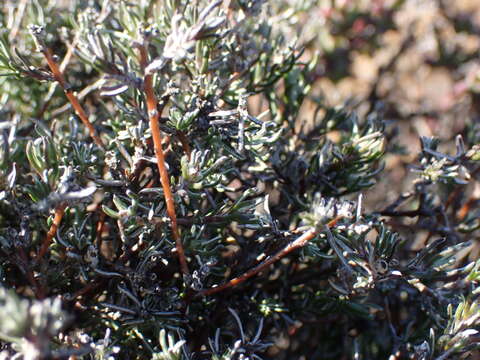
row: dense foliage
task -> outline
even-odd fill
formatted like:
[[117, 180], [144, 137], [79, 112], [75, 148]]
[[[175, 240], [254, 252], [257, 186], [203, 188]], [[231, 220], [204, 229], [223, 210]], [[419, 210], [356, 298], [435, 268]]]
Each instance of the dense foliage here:
[[[456, 150], [446, 152], [438, 138], [421, 137], [421, 150], [411, 166], [416, 176], [408, 191], [374, 209], [368, 204], [389, 157], [406, 151], [396, 143], [395, 127], [385, 121], [376, 90], [369, 97], [370, 107], [361, 118], [348, 108], [330, 107], [310, 91], [320, 69], [342, 60], [342, 40], [318, 53], [310, 52], [314, 39], [292, 40], [296, 14], [315, 9], [315, 2], [213, 1], [61, 1], [33, 0], [8, 2], [0, 17], [4, 30], [0, 34], [0, 329], [1, 359], [283, 359], [455, 359], [473, 357], [478, 346], [480, 261], [473, 254], [476, 232], [480, 229], [478, 199], [471, 194], [479, 168], [480, 152], [473, 123], [461, 134], [452, 134]], [[323, 25], [341, 38], [359, 12], [346, 8], [341, 21]], [[373, 15], [369, 20], [379, 34], [390, 27]], [[383, 15], [390, 17], [405, 3], [397, 0]], [[379, 48], [375, 36], [357, 46]], [[344, 76], [338, 67], [329, 74], [334, 81]], [[314, 105], [311, 112], [300, 111], [307, 102]], [[427, 238], [419, 248], [416, 238], [419, 234]]]

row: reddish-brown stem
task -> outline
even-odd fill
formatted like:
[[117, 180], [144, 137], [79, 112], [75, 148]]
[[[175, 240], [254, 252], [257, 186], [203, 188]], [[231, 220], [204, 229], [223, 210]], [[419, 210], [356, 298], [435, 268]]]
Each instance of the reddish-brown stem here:
[[[298, 248], [302, 248], [319, 233], [313, 228], [306, 232], [275, 254], [269, 257], [261, 263], [239, 276], [221, 285], [207, 289], [197, 294], [197, 296], [208, 296], [222, 291], [235, 286], [254, 276], [272, 264], [276, 262]], [[325, 225], [329, 228], [334, 227], [343, 217], [340, 216], [333, 219]]]
[[94, 282], [90, 283], [84, 287], [80, 289], [74, 293], [71, 299], [71, 301], [78, 299], [81, 296], [83, 296], [87, 294], [101, 285], [104, 281], [104, 279], [103, 279], [98, 282]]
[[[453, 202], [459, 198], [461, 192], [465, 190], [463, 186], [458, 186], [448, 197], [444, 207], [446, 212], [450, 206]], [[480, 167], [478, 167], [470, 173], [471, 178], [475, 178], [480, 171]]]
[[98, 249], [101, 249], [102, 247], [102, 236], [104, 228], [105, 220], [106, 216], [104, 212], [100, 210], [99, 215], [99, 219], [97, 223], [96, 230], [96, 244]]
[[56, 207], [53, 221], [47, 234], [37, 255], [37, 259], [42, 259], [45, 255], [55, 235], [63, 217], [65, 211], [66, 205], [61, 203], [60, 205]]
[[73, 92], [70, 87], [66, 82], [64, 77], [58, 65], [54, 59], [51, 48], [45, 47], [43, 53], [50, 69], [51, 70], [56, 81], [60, 84], [64, 91], [67, 97], [75, 111], [83, 123], [88, 129], [90, 135], [94, 141], [99, 147], [103, 148], [104, 145], [101, 139], [96, 133], [93, 125], [89, 120], [87, 115], [83, 108], [80, 104], [77, 97]]
[[[164, 194], [166, 204], [167, 212], [171, 222], [172, 234], [175, 241], [181, 269], [183, 274], [189, 274], [188, 266], [178, 229], [174, 198], [171, 189], [168, 172], [166, 167], [164, 154], [162, 146], [162, 137], [159, 125], [159, 117], [164, 105], [157, 109], [157, 100], [153, 86], [153, 74], [146, 73], [144, 76], [144, 89], [150, 125], [158, 167], [160, 175], [160, 179]], [[145, 69], [148, 57], [145, 45], [139, 46], [140, 56], [140, 61], [143, 69]]]
[[37, 299], [44, 299], [45, 297], [45, 289], [39, 285], [39, 284], [36, 280], [33, 273], [30, 268], [29, 265], [28, 257], [23, 248], [19, 247], [20, 248], [17, 248], [18, 253], [21, 260], [19, 263], [23, 263], [23, 267], [20, 269], [24, 271], [28, 281], [34, 290], [35, 291], [35, 295]]
[[189, 160], [191, 156], [191, 149], [186, 136], [184, 132], [180, 131], [178, 131], [177, 134], [180, 141], [183, 149], [188, 158]]
[[[60, 72], [63, 73], [63, 72], [72, 58], [76, 44], [78, 40], [78, 36], [76, 36], [71, 44], [68, 44], [68, 49], [66, 54], [59, 66]], [[43, 117], [43, 115], [49, 106], [53, 97], [54, 91], [57, 85], [55, 83], [50, 86], [48, 94], [46, 98], [45, 97], [45, 102], [42, 106], [37, 116], [39, 118]], [[52, 114], [52, 118], [56, 116]]]
[[304, 246], [318, 234], [314, 229], [311, 229], [292, 242], [275, 254], [271, 256], [261, 263], [249, 270], [243, 274], [233, 279], [222, 285], [205, 290], [198, 294], [200, 296], [208, 296], [224, 290], [228, 288], [233, 287], [241, 283], [257, 274], [269, 266], [282, 258], [294, 250], [300, 248]]
[[473, 207], [477, 204], [479, 199], [478, 199], [474, 197], [468, 199], [458, 211], [457, 216], [457, 220], [462, 221], [464, 220], [467, 215], [471, 212]]

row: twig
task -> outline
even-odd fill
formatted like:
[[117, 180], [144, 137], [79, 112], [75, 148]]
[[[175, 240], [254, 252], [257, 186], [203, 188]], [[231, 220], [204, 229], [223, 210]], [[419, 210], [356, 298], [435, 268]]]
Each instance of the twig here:
[[93, 290], [94, 290], [105, 282], [105, 279], [100, 279], [99, 281], [90, 283], [85, 286], [74, 293], [69, 301], [73, 301], [78, 299], [80, 296], [84, 296], [85, 295]]
[[104, 148], [104, 145], [100, 137], [96, 134], [95, 129], [91, 122], [89, 120], [83, 108], [80, 104], [78, 99], [65, 79], [59, 67], [54, 58], [52, 50], [46, 45], [43, 39], [44, 31], [42, 27], [32, 26], [31, 28], [31, 32], [37, 45], [38, 49], [42, 52], [55, 79], [64, 90], [67, 97], [75, 111], [89, 131], [90, 136], [99, 147]]
[[45, 299], [45, 289], [37, 282], [31, 269], [30, 268], [28, 259], [27, 255], [25, 251], [22, 247], [17, 247], [17, 252], [18, 256], [17, 265], [21, 272], [23, 272], [27, 279], [30, 284], [35, 291], [35, 295], [37, 299]]
[[45, 255], [55, 235], [64, 215], [66, 204], [62, 203], [55, 209], [54, 219], [45, 239], [44, 240], [40, 249], [37, 255], [37, 259], [42, 259]]
[[[447, 211], [450, 206], [457, 200], [458, 200], [461, 194], [461, 192], [465, 190], [464, 186], [459, 186], [449, 195], [445, 204], [445, 211]], [[470, 174], [471, 178], [476, 178], [477, 176], [480, 172], [480, 167], [475, 168]]]
[[[235, 286], [254, 276], [272, 264], [276, 262], [290, 253], [295, 250], [303, 247], [318, 234], [317, 230], [312, 228], [306, 232], [282, 249], [245, 273], [221, 285], [204, 290], [197, 294], [197, 296], [208, 296], [222, 291]], [[326, 225], [327, 229], [333, 227], [341, 218], [335, 218]]]
[[97, 134], [96, 135], [95, 129], [89, 119], [79, 102], [78, 99], [71, 89], [71, 88], [65, 81], [63, 75], [53, 57], [52, 52], [50, 48], [45, 48], [44, 55], [51, 70], [55, 78], [63, 88], [66, 95], [72, 106], [79, 117], [84, 124], [88, 128], [90, 135], [94, 141], [99, 147], [104, 148], [103, 142]]
[[[100, 79], [89, 85], [82, 90], [77, 94], [77, 97], [80, 101], [92, 92], [101, 88], [104, 83], [104, 79]], [[55, 117], [60, 115], [67, 111], [71, 108], [71, 103], [67, 102], [62, 106], [58, 108], [53, 110], [51, 113], [52, 117]]]
[[407, 198], [400, 198], [393, 204], [389, 206], [383, 210], [378, 212], [381, 216], [398, 217], [430, 217], [435, 215], [435, 212], [427, 208], [425, 204], [426, 196], [424, 192], [421, 192], [419, 196], [420, 196], [420, 202], [416, 210], [412, 210], [400, 211], [394, 210], [400, 203]]
[[380, 211], [378, 214], [382, 216], [397, 217], [407, 217], [428, 216], [433, 216], [433, 214], [427, 211], [420, 209], [415, 209], [417, 210], [398, 211], [390, 210], [392, 211], [386, 210]]
[[[157, 160], [157, 165], [159, 170], [161, 183], [163, 190], [167, 209], [167, 213], [171, 221], [172, 233], [174, 238], [182, 272], [184, 275], [189, 274], [188, 266], [178, 229], [174, 200], [170, 185], [168, 173], [165, 162], [165, 158], [162, 146], [162, 137], [159, 125], [159, 117], [170, 96], [165, 96], [157, 109], [157, 99], [153, 87], [153, 75], [150, 73], [145, 73], [144, 78], [144, 88], [148, 114], [150, 122], [150, 128], [154, 144], [154, 148]], [[148, 56], [145, 44], [139, 44], [140, 62], [144, 71], [146, 69]]]
[[102, 235], [104, 230], [106, 214], [99, 208], [100, 209], [99, 213], [99, 217], [96, 228], [96, 245], [97, 247], [101, 252], [103, 239]]
[[[67, 52], [59, 66], [59, 70], [63, 73], [70, 61], [73, 55], [74, 50], [79, 37], [79, 32], [77, 34], [71, 43], [67, 44], [68, 48]], [[37, 117], [41, 118], [49, 106], [55, 92], [58, 82], [56, 83], [52, 83], [49, 88], [47, 95], [45, 96], [44, 103]], [[78, 95], [77, 98], [81, 98]]]
[[184, 132], [179, 130], [178, 132], [177, 130], [177, 135], [182, 145], [182, 147], [188, 158], [190, 161], [191, 154], [191, 150], [190, 146], [188, 142], [188, 138], [186, 136]]

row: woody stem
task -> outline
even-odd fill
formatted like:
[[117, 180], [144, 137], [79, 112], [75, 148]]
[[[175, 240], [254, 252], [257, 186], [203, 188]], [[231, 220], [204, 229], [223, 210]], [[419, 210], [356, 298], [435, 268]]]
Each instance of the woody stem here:
[[87, 115], [83, 108], [80, 104], [78, 99], [67, 83], [60, 69], [53, 56], [52, 50], [46, 46], [42, 51], [50, 69], [51, 70], [56, 81], [60, 84], [64, 91], [66, 96], [72, 105], [76, 113], [79, 117], [88, 130], [90, 135], [94, 141], [99, 147], [104, 148], [104, 144], [100, 137], [96, 133], [95, 128], [89, 120]]
[[[157, 100], [153, 86], [153, 74], [146, 73], [144, 76], [144, 89], [150, 125], [154, 146], [158, 169], [160, 174], [160, 179], [164, 194], [166, 204], [167, 212], [171, 222], [172, 234], [176, 244], [176, 249], [179, 258], [181, 270], [184, 275], [189, 274], [189, 271], [182, 242], [179, 233], [176, 214], [174, 198], [171, 189], [168, 172], [166, 166], [164, 152], [162, 146], [162, 136], [159, 125], [159, 117], [162, 110], [168, 100], [168, 96], [164, 97], [158, 109], [157, 106]], [[144, 70], [147, 62], [147, 51], [145, 45], [139, 46], [140, 56], [140, 61]]]

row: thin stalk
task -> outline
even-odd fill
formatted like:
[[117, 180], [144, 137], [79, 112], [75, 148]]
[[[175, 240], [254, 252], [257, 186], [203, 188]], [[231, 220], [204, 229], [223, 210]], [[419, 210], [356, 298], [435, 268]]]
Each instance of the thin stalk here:
[[[213, 287], [202, 291], [196, 296], [208, 296], [222, 291], [235, 286], [254, 276], [293, 251], [303, 247], [310, 241], [318, 235], [318, 231], [313, 228], [304, 233], [299, 237], [282, 249], [245, 273], [219, 286]], [[340, 220], [340, 216], [330, 221], [326, 226], [329, 228], [333, 227]]]
[[[63, 73], [70, 61], [73, 55], [75, 47], [79, 37], [79, 32], [77, 34], [71, 43], [67, 44], [68, 49], [64, 58], [59, 66], [60, 72]], [[52, 83], [49, 88], [48, 92], [44, 100], [44, 104], [43, 104], [37, 117], [41, 118], [47, 109], [50, 104], [57, 86], [58, 82], [56, 83]], [[52, 114], [52, 118], [56, 116]], [[79, 95], [77, 98], [81, 98]]]
[[80, 104], [78, 99], [74, 93], [71, 88], [66, 82], [64, 77], [58, 65], [54, 59], [52, 51], [49, 47], [43, 47], [42, 50], [49, 67], [52, 72], [55, 79], [61, 86], [65, 92], [66, 96], [72, 105], [76, 113], [84, 124], [88, 129], [90, 135], [94, 141], [99, 147], [104, 148], [104, 144], [100, 137], [96, 133], [95, 128], [89, 120], [87, 115], [83, 108]]
[[[81, 120], [88, 129], [90, 135], [94, 141], [100, 148], [104, 148], [104, 145], [100, 137], [96, 134], [95, 129], [83, 108], [80, 104], [76, 96], [71, 89], [70, 85], [66, 81], [60, 68], [54, 58], [52, 50], [46, 45], [44, 40], [45, 34], [43, 28], [38, 26], [31, 26], [30, 31], [33, 36], [39, 51], [42, 52], [55, 79], [63, 89], [67, 97], [75, 111]], [[53, 223], [37, 255], [40, 260], [46, 253], [59, 226], [63, 217], [66, 205], [61, 203], [55, 210], [55, 215]]]
[[44, 299], [46, 291], [36, 280], [32, 271], [30, 267], [27, 255], [25, 251], [22, 247], [17, 247], [17, 251], [20, 261], [17, 261], [17, 266], [19, 267], [20, 271], [24, 273], [28, 281], [34, 290], [37, 299]]
[[71, 89], [70, 85], [67, 83], [59, 66], [55, 61], [52, 50], [46, 45], [45, 38], [46, 35], [43, 26], [31, 25], [29, 28], [38, 49], [44, 56], [52, 73], [54, 78], [60, 85], [63, 89], [67, 97], [75, 111], [89, 131], [91, 137], [98, 146], [102, 148], [104, 147], [102, 140], [97, 135], [93, 126], [89, 120], [88, 117], [79, 102], [78, 99]]
[[106, 214], [102, 211], [100, 211], [99, 214], [99, 219], [97, 223], [96, 230], [96, 244], [98, 249], [101, 250], [102, 246], [102, 242], [103, 240], [102, 235], [104, 230]]
[[55, 235], [64, 215], [66, 206], [65, 204], [61, 204], [56, 207], [53, 221], [47, 234], [37, 255], [37, 259], [42, 259], [45, 255]]
[[237, 277], [232, 279], [226, 283], [219, 286], [204, 290], [198, 296], [208, 296], [220, 292], [224, 290], [235, 286], [254, 276], [269, 266], [287, 255], [294, 250], [302, 247], [316, 236], [317, 232], [313, 229], [311, 229], [292, 242], [275, 254], [271, 256], [261, 263], [249, 270], [243, 274]]
[[88, 284], [84, 287], [75, 292], [71, 298], [70, 297], [69, 301], [74, 301], [78, 299], [79, 297], [84, 296], [90, 292], [94, 290], [104, 283], [106, 279], [100, 279], [100, 280], [96, 282], [92, 282]]
[[[162, 145], [162, 136], [159, 125], [159, 116], [168, 100], [167, 96], [162, 103], [157, 109], [158, 102], [153, 87], [153, 74], [146, 73], [144, 76], [144, 89], [151, 131], [154, 144], [154, 148], [162, 187], [163, 188], [167, 211], [169, 217], [171, 222], [172, 234], [176, 244], [176, 250], [178, 254], [181, 270], [184, 275], [189, 274], [189, 271], [182, 242], [179, 234], [174, 199], [170, 184], [168, 172], [165, 162], [165, 157]], [[146, 69], [147, 59], [147, 51], [145, 45], [139, 45], [140, 58], [140, 62], [143, 69]]]
[[183, 131], [179, 131], [178, 130], [177, 135], [182, 145], [183, 150], [187, 156], [190, 161], [191, 154], [191, 150], [190, 146], [188, 142], [188, 138], [187, 137]]

